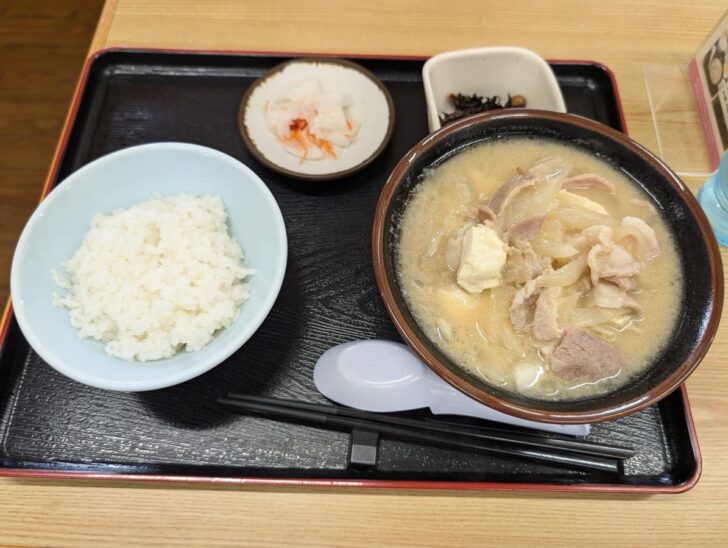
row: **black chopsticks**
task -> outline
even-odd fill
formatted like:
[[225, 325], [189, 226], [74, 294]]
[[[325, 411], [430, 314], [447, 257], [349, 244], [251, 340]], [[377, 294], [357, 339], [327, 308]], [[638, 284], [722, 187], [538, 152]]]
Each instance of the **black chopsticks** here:
[[221, 398], [217, 401], [229, 408], [271, 418], [306, 422], [316, 425], [345, 430], [358, 429], [378, 432], [386, 437], [444, 447], [525, 459], [568, 467], [614, 473], [619, 473], [621, 469], [621, 460], [633, 456], [635, 451], [626, 447], [612, 446], [562, 437], [557, 437], [523, 431], [513, 432], [501, 429], [464, 426], [420, 420], [358, 410], [336, 405], [326, 405], [240, 394], [229, 394], [227, 398]]

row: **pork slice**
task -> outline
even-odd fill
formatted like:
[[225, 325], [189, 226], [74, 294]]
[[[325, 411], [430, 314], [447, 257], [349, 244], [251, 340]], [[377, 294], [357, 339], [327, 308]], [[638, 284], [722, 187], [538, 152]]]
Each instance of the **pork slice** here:
[[526, 242], [530, 241], [537, 235], [541, 228], [546, 217], [546, 215], [540, 215], [517, 223], [513, 225], [507, 230], [506, 235], [508, 240], [513, 243]]
[[488, 205], [494, 215], [499, 215], [515, 197], [516, 195], [524, 189], [534, 185], [537, 181], [536, 177], [530, 173], [515, 175], [507, 181], [498, 189]]
[[613, 240], [613, 232], [612, 228], [607, 226], [601, 225], [595, 225], [595, 227], [590, 227], [584, 230], [586, 231], [596, 227], [600, 229], [597, 231], [597, 241], [602, 244], [608, 249], [610, 250], [615, 244]]
[[564, 331], [557, 324], [556, 298], [561, 288], [546, 288], [541, 290], [537, 299], [532, 330], [535, 338], [541, 341], [547, 341], [559, 339]]
[[592, 188], [604, 190], [611, 193], [615, 193], [615, 185], [607, 179], [599, 175], [591, 173], [587, 173], [567, 178], [562, 183], [562, 188], [567, 189], [583, 189]]
[[490, 221], [496, 221], [496, 213], [486, 204], [482, 203], [477, 206], [476, 213], [476, 217], [479, 222]]
[[508, 247], [508, 260], [504, 274], [504, 282], [507, 283], [523, 284], [543, 273], [543, 267], [538, 256], [528, 241], [519, 241], [516, 245]]
[[543, 274], [544, 267], [537, 253], [533, 249], [530, 243], [526, 242], [519, 246], [523, 251], [523, 256], [528, 275], [527, 281], [535, 278]]
[[633, 277], [638, 275], [641, 270], [641, 264], [625, 249], [617, 245], [608, 246], [602, 243], [592, 246], [592, 248], [587, 255], [587, 263], [590, 269], [592, 282], [595, 283], [601, 278], [620, 277]]
[[649, 261], [657, 257], [660, 251], [659, 245], [654, 230], [643, 220], [639, 218], [630, 216], [627, 216], [622, 219], [622, 225], [634, 228], [644, 236], [644, 241], [645, 249], [641, 251], [644, 253], [644, 260]]
[[599, 281], [594, 286], [590, 293], [591, 298], [594, 304], [599, 307], [611, 309], [626, 308], [632, 309], [637, 314], [641, 314], [642, 308], [638, 302], [623, 289], [611, 283]]
[[509, 316], [511, 323], [516, 330], [516, 331], [521, 332], [524, 330], [528, 321], [529, 303], [522, 303], [514, 307], [513, 304], [509, 310]]
[[616, 276], [612, 277], [603, 278], [603, 280], [611, 283], [628, 292], [637, 290], [640, 286], [639, 281], [637, 277], [620, 277]]
[[568, 381], [576, 379], [596, 380], [618, 374], [625, 365], [624, 359], [618, 349], [612, 345], [582, 330], [567, 330], [563, 337], [550, 356], [550, 370], [556, 375]]
[[528, 321], [528, 313], [530, 308], [537, 296], [537, 291], [536, 280], [529, 280], [522, 288], [518, 289], [514, 297], [511, 305], [509, 309], [509, 317], [514, 328], [518, 331], [523, 331]]

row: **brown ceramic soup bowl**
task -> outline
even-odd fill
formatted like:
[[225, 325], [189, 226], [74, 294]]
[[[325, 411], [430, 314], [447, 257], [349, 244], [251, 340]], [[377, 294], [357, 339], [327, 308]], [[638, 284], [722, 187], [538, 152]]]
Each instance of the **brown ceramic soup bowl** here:
[[[635, 412], [660, 400], [679, 387], [697, 366], [707, 351], [717, 330], [723, 301], [723, 271], [717, 243], [708, 222], [694, 197], [674, 172], [648, 150], [615, 130], [579, 116], [534, 110], [501, 110], [472, 117], [443, 128], [416, 144], [398, 164], [383, 187], [376, 210], [373, 231], [373, 257], [376, 279], [387, 309], [398, 331], [415, 353], [443, 379], [471, 397], [495, 409], [521, 418], [552, 423], [586, 423], [610, 420]], [[578, 400], [542, 401], [497, 388], [466, 372], [441, 351], [420, 329], [404, 298], [397, 271], [397, 249], [400, 233], [399, 223], [412, 192], [423, 179], [426, 170], [437, 166], [470, 147], [497, 139], [525, 136], [536, 137], [557, 141], [598, 156], [626, 174], [663, 215], [677, 243], [680, 263], [685, 283], [676, 325], [663, 350], [648, 368], [619, 389], [602, 395]]]

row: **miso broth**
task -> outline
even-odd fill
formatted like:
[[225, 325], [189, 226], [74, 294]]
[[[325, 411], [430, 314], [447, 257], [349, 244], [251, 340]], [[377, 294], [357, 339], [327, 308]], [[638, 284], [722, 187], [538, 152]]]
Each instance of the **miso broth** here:
[[[592, 154], [548, 140], [516, 138], [477, 145], [460, 153], [427, 174], [409, 200], [401, 222], [397, 255], [399, 280], [410, 309], [422, 330], [452, 361], [488, 383], [538, 399], [558, 400], [590, 397], [616, 389], [651, 364], [673, 330], [679, 310], [682, 291], [680, 260], [669, 229], [646, 195], [622, 173]], [[478, 233], [483, 243], [490, 237], [489, 247], [473, 251]], [[505, 183], [516, 190], [498, 193]], [[613, 363], [604, 360], [613, 352]]]

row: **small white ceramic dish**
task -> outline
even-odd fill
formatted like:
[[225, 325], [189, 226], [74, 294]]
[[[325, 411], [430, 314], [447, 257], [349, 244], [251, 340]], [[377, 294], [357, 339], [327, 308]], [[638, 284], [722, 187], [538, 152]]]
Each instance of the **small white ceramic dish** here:
[[432, 57], [423, 65], [423, 80], [427, 105], [429, 131], [435, 131], [441, 127], [440, 116], [443, 112], [452, 112], [453, 109], [447, 98], [450, 93], [461, 93], [466, 95], [477, 94], [484, 96], [500, 96], [503, 104], [509, 95], [521, 95], [526, 98], [527, 108], [562, 112], [566, 112], [564, 100], [556, 78], [547, 62], [532, 51], [523, 48], [511, 47], [488, 47], [445, 52]]
[[[24, 228], [14, 254], [11, 275], [11, 291], [14, 311], [20, 327], [31, 346], [50, 365], [68, 377], [95, 387], [123, 391], [142, 391], [168, 387], [191, 379], [213, 368], [239, 349], [254, 333], [270, 311], [282, 285], [287, 259], [287, 239], [282, 214], [272, 194], [258, 176], [237, 160], [219, 151], [196, 145], [181, 143], [156, 143], [128, 148], [104, 156], [79, 169], [58, 185], [39, 205]], [[196, 352], [180, 352], [171, 358], [141, 363], [124, 361], [106, 354], [102, 342], [80, 338], [70, 323], [68, 310], [52, 306], [53, 293], [63, 293], [52, 278], [52, 270], [62, 271], [62, 265], [79, 247], [93, 215], [128, 207], [150, 198], [152, 194], [172, 195], [186, 193], [218, 195], [225, 204], [231, 233], [244, 250], [246, 267], [256, 270], [249, 279], [250, 295], [233, 324], [218, 334], [210, 344]]]
[[[242, 137], [253, 155], [270, 169], [291, 177], [319, 181], [341, 178], [361, 169], [372, 162], [384, 149], [390, 140], [394, 124], [394, 108], [390, 94], [381, 82], [370, 72], [357, 64], [338, 59], [323, 59], [314, 58], [289, 61], [273, 68], [252, 84], [243, 98], [239, 113], [238, 121]], [[338, 156], [304, 161], [286, 150], [270, 129], [265, 112], [265, 105], [277, 102], [298, 86], [311, 79], [317, 80], [321, 90], [343, 94], [351, 105], [346, 108], [347, 116], [360, 125], [354, 142], [338, 151]]]

